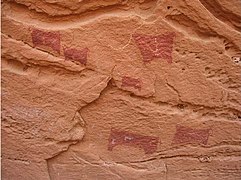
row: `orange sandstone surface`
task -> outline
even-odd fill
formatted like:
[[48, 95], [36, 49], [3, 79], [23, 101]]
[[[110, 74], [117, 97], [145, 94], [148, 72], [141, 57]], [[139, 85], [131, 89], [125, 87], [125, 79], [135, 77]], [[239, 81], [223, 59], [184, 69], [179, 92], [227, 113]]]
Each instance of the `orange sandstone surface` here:
[[235, 180], [241, 179], [241, 28], [241, 1], [235, 0], [95, 0], [2, 0], [2, 59], [2, 171], [2, 179], [7, 180], [202, 180]]

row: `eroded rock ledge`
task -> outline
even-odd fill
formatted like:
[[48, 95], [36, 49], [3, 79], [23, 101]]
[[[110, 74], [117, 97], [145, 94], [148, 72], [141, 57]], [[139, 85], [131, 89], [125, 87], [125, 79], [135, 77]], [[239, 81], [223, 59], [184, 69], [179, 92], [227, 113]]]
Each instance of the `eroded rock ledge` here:
[[215, 0], [211, 2], [200, 0], [180, 0], [176, 1], [166, 0], [119, 0], [107, 1], [74, 0], [70, 1], [62, 0], [3, 0], [2, 5], [2, 152], [2, 171], [4, 179], [57, 179], [161, 179], [240, 179], [241, 131], [241, 92], [240, 61], [241, 51], [240, 13], [237, 8], [241, 6], [237, 1]]

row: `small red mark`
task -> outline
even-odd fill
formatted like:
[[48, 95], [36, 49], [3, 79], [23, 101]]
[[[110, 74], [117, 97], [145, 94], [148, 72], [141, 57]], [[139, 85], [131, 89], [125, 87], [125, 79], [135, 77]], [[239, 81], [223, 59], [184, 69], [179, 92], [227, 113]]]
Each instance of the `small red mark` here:
[[57, 32], [45, 32], [41, 30], [35, 29], [33, 29], [31, 34], [32, 36], [32, 41], [34, 46], [35, 46], [41, 45], [51, 47], [52, 49], [60, 54], [60, 34]]
[[208, 141], [210, 129], [193, 129], [189, 127], [186, 127], [178, 125], [176, 127], [176, 132], [173, 141], [172, 145], [173, 144], [193, 144], [206, 145]]
[[120, 145], [132, 146], [134, 147], [141, 148], [144, 150], [145, 154], [150, 154], [156, 152], [159, 139], [158, 137], [151, 136], [147, 136], [136, 134], [130, 133], [125, 131], [121, 131], [113, 130], [112, 128], [111, 133], [109, 139], [108, 151], [112, 151], [115, 146]]
[[69, 49], [64, 49], [64, 55], [66, 60], [71, 60], [76, 61], [84, 65], [86, 65], [87, 61], [87, 54], [89, 50], [88, 48], [83, 48], [85, 49], [80, 50], [73, 48], [67, 48]]
[[133, 37], [136, 43], [140, 50], [141, 54], [142, 54], [144, 63], [147, 63], [151, 61], [156, 57], [156, 58], [160, 58], [167, 59], [165, 60], [169, 63], [172, 63], [172, 54], [173, 42], [175, 34], [176, 33], [168, 33], [166, 34], [154, 36], [148, 35], [134, 34]]
[[141, 81], [138, 77], [138, 79], [126, 76], [125, 75], [122, 79], [122, 85], [120, 86], [125, 87], [132, 87], [139, 90], [140, 92], [141, 88]]

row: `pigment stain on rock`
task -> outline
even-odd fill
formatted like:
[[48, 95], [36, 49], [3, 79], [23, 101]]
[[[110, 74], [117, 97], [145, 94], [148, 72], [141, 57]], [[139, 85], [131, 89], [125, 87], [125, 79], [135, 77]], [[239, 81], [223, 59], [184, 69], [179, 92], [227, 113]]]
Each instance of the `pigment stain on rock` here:
[[37, 29], [33, 29], [31, 34], [32, 36], [32, 41], [34, 46], [46, 46], [51, 48], [55, 51], [60, 54], [60, 36], [59, 32], [47, 32]]
[[141, 80], [138, 78], [134, 78], [126, 76], [125, 76], [123, 77], [122, 78], [122, 83], [121, 87], [133, 87], [134, 89], [138, 89], [140, 92], [141, 88]]
[[174, 136], [173, 142], [172, 143], [173, 145], [180, 144], [194, 144], [203, 145], [207, 145], [209, 136], [210, 134], [210, 129], [194, 129], [192, 128], [179, 125], [177, 125], [176, 128], [176, 132]]
[[156, 152], [159, 140], [159, 138], [154, 136], [148, 136], [137, 134], [131, 133], [129, 132], [112, 129], [110, 134], [109, 141], [108, 150], [111, 151], [112, 151], [115, 146], [123, 145], [128, 146], [130, 146], [143, 149], [146, 155], [147, 154], [151, 154], [155, 152]]
[[[201, 180], [205, 179], [222, 180], [233, 180], [240, 179], [241, 171], [241, 122], [241, 96], [240, 92], [241, 82], [241, 38], [239, 28], [241, 1], [235, 0], [192, 1], [188, 0], [96, 0], [2, 0], [2, 7], [2, 123], [2, 179], [11, 180], [47, 179], [56, 180], [109, 180], [125, 179], [152, 180], [166, 179], [171, 180]], [[112, 132], [110, 127], [116, 128]]]
[[151, 62], [154, 58], [158, 58], [165, 59], [168, 63], [172, 63], [172, 55], [173, 43], [175, 35], [175, 33], [166, 33], [166, 34], [154, 36], [154, 35], [134, 34], [133, 37], [137, 45], [140, 50], [141, 54], [143, 58], [144, 63], [146, 63]]
[[90, 49], [86, 48], [80, 50], [73, 48], [68, 48], [64, 49], [64, 55], [66, 60], [71, 60], [82, 64], [85, 65], [87, 64], [87, 55], [89, 50]]

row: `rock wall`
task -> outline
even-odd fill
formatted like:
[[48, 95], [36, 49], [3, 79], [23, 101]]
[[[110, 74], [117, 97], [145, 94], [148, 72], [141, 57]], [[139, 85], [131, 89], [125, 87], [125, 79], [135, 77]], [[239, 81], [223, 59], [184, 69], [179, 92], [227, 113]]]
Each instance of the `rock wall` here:
[[2, 0], [2, 178], [12, 180], [102, 180], [134, 179], [153, 180], [165, 179], [172, 180], [188, 179], [193, 180], [211, 179], [216, 180], [233, 180], [241, 178], [241, 75], [241, 31], [240, 0], [97, 0]]

